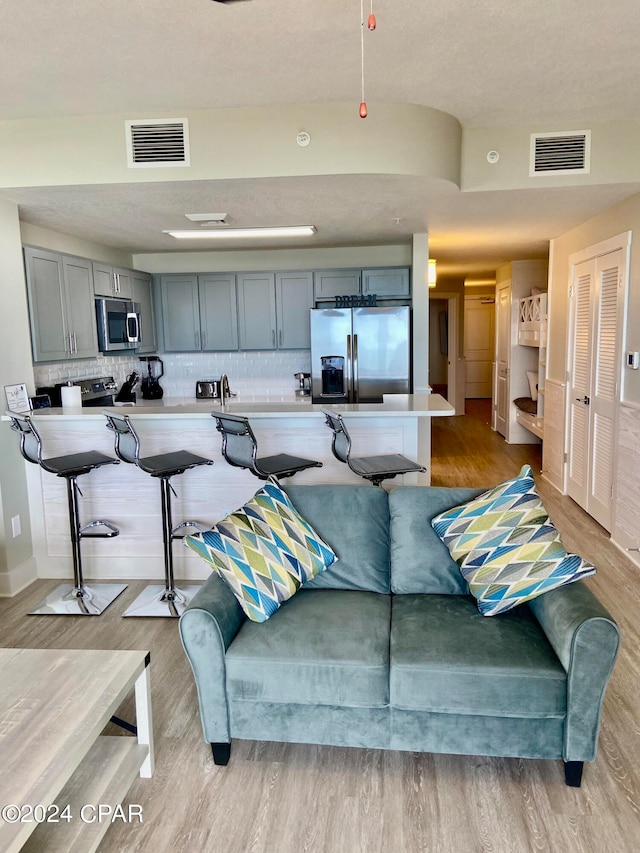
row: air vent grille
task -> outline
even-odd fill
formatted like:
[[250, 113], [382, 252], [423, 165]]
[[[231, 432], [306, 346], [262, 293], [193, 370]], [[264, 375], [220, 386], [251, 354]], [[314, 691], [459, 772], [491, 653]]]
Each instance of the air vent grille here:
[[530, 168], [530, 175], [554, 175], [588, 173], [590, 169], [590, 130], [574, 132], [560, 132], [531, 135]]
[[188, 119], [147, 119], [149, 120], [125, 121], [127, 149], [127, 162], [129, 168], [146, 167], [190, 166]]

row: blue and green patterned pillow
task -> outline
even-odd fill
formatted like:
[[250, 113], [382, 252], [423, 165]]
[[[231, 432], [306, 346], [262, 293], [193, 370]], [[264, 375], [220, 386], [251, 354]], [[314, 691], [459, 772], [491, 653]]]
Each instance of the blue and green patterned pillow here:
[[551, 521], [536, 491], [531, 467], [525, 464], [516, 478], [506, 481], [465, 504], [445, 511], [432, 519], [432, 526], [439, 537], [447, 546], [469, 586], [470, 593], [476, 598], [480, 612], [487, 616], [499, 614], [559, 586], [593, 575], [596, 569], [578, 556], [565, 552], [559, 533]]
[[287, 600], [293, 596], [304, 582], [310, 580], [337, 560], [336, 555], [297, 511], [284, 491], [274, 482], [269, 481], [241, 508], [228, 516], [208, 531], [184, 537], [184, 542], [213, 568], [230, 587], [247, 616], [253, 621], [264, 622]]

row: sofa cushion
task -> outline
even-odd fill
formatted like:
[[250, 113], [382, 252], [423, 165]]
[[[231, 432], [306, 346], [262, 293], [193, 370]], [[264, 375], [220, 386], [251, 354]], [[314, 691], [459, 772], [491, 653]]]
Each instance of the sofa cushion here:
[[361, 590], [384, 593], [388, 593], [390, 588], [389, 571], [389, 511], [386, 491], [367, 485], [318, 485], [309, 486], [287, 486], [287, 492], [299, 512], [310, 522], [321, 537], [330, 544], [339, 559], [325, 572], [305, 584], [305, 588], [327, 588]]
[[390, 596], [368, 592], [341, 590], [302, 590], [262, 626], [245, 621], [226, 653], [227, 689], [230, 700], [251, 700], [266, 703], [314, 704], [356, 707], [383, 707], [388, 705], [389, 694], [388, 681], [390, 614]]
[[394, 708], [456, 714], [537, 718], [565, 716], [566, 711], [566, 673], [541, 628], [526, 606], [495, 620], [482, 618], [471, 597], [455, 595], [411, 595], [394, 596], [392, 608], [390, 696]]
[[283, 490], [274, 482], [269, 482], [255, 494], [251, 500], [208, 531], [184, 537], [184, 542], [212, 567], [227, 582], [247, 616], [255, 622], [264, 622], [287, 600], [293, 596], [304, 581], [309, 580], [336, 560], [336, 555], [297, 511]]
[[394, 593], [468, 593], [468, 587], [448, 550], [431, 526], [432, 518], [443, 511], [471, 499], [482, 492], [478, 489], [428, 487], [398, 487], [389, 492], [390, 529], [391, 533], [391, 588]]
[[469, 586], [469, 591], [477, 598], [479, 610], [486, 616], [496, 615], [560, 586], [593, 575], [596, 569], [577, 555], [569, 554], [564, 550], [559, 533], [549, 518], [536, 490], [531, 467], [525, 464], [518, 476], [499, 485], [462, 505], [445, 511], [431, 520], [434, 529], [448, 547]]

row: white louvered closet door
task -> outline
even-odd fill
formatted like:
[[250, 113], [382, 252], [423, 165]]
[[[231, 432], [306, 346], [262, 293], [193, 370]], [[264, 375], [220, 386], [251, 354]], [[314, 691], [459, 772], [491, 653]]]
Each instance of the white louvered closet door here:
[[611, 530], [612, 519], [615, 419], [619, 391], [618, 386], [620, 370], [620, 341], [622, 325], [624, 253], [620, 250], [576, 266], [574, 270], [572, 305], [572, 353], [570, 373], [570, 408], [568, 464], [569, 468], [568, 493], [607, 530]]
[[571, 297], [571, 339], [569, 377], [568, 434], [568, 452], [567, 457], [568, 471], [567, 492], [578, 504], [586, 509], [588, 489], [589, 432], [589, 400], [591, 392], [591, 343], [592, 339], [591, 294], [595, 270], [593, 261], [588, 261], [574, 267]]

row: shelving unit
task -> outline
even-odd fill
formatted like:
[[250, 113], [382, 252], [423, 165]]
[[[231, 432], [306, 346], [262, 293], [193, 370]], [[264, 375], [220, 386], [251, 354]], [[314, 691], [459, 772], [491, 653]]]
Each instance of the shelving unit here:
[[518, 345], [538, 348], [537, 375], [538, 391], [536, 413], [530, 413], [517, 409], [516, 414], [516, 422], [543, 440], [546, 365], [547, 345], [547, 293], [539, 293], [519, 300], [518, 326]]

